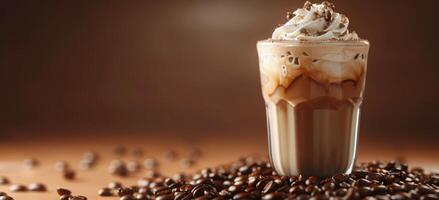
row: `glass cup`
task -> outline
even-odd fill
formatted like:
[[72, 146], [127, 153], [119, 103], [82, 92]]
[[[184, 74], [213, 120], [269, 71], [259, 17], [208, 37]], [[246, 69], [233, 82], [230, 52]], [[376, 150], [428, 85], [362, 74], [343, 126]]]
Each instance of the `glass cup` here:
[[308, 41], [287, 41], [265, 40], [257, 42], [263, 98], [265, 102], [266, 108], [270, 160], [277, 173], [281, 175], [298, 175], [327, 177], [340, 173], [350, 173], [355, 163], [358, 135], [360, 111], [365, 83], [369, 45], [368, 41], [364, 40], [354, 41], [328, 41], [324, 42]]

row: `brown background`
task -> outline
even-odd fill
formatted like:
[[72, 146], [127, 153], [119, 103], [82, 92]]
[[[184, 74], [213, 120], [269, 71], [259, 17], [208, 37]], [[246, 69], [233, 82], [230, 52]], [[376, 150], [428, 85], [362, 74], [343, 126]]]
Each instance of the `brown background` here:
[[[129, 131], [177, 130], [184, 132], [203, 132], [207, 130], [251, 132], [265, 133], [265, 118], [263, 101], [260, 92], [257, 56], [255, 46], [257, 40], [268, 38], [276, 25], [283, 22], [286, 11], [302, 5], [303, 1], [229, 0], [220, 1], [187, 0], [177, 1], [2, 1], [0, 7], [0, 135], [14, 133], [32, 133], [63, 130], [98, 131], [116, 130]], [[438, 1], [341, 1], [335, 1], [338, 11], [347, 14], [351, 22], [350, 27], [371, 43], [365, 101], [363, 108], [361, 129], [368, 134], [411, 134], [437, 138], [439, 68], [435, 59], [438, 47], [437, 16]]]

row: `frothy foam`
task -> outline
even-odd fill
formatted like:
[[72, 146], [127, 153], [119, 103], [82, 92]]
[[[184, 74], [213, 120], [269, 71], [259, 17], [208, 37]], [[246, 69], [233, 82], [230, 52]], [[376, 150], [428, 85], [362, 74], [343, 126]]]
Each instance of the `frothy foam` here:
[[[307, 1], [303, 8], [298, 9], [293, 13], [289, 13], [287, 17], [290, 20], [275, 30], [272, 35], [272, 39], [283, 40], [302, 40], [313, 41], [336, 40], [358, 40], [359, 38], [357, 34], [348, 30], [349, 20], [345, 15], [338, 13], [334, 11], [335, 5], [326, 1], [320, 4], [313, 4]], [[291, 15], [294, 14], [294, 17]]]

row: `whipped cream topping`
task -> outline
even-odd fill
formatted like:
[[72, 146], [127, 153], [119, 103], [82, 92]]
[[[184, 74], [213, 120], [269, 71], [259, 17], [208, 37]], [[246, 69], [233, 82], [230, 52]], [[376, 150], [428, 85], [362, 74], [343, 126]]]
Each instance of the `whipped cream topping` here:
[[335, 12], [334, 11], [335, 5], [326, 1], [320, 4], [313, 4], [307, 1], [302, 8], [298, 9], [292, 13], [288, 13], [287, 18], [290, 20], [283, 25], [275, 29], [272, 35], [272, 39], [281, 40], [295, 40], [314, 41], [337, 40], [358, 40], [359, 38], [357, 34], [348, 30], [349, 20], [345, 15]]

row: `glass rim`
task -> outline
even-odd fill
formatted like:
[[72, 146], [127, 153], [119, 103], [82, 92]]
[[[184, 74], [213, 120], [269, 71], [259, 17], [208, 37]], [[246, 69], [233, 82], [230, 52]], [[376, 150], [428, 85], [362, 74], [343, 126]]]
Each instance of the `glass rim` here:
[[328, 45], [345, 46], [368, 46], [370, 45], [369, 41], [364, 39], [354, 40], [332, 40], [316, 41], [288, 40], [264, 39], [266, 40], [261, 40], [257, 41], [257, 45], [277, 45], [298, 46], [324, 46]]

